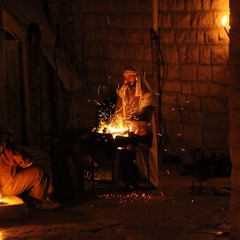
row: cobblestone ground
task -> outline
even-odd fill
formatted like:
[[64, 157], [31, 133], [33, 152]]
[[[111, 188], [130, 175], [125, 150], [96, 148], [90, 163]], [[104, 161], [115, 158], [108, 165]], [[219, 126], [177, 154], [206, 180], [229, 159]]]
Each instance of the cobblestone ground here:
[[[144, 186], [136, 192], [125, 192], [120, 185], [112, 189], [110, 185], [96, 183], [94, 192], [89, 191], [86, 185], [86, 192], [83, 200], [76, 202], [63, 202], [61, 208], [56, 210], [41, 211], [30, 208], [23, 218], [10, 221], [0, 222], [0, 240], [8, 240], [12, 239], [29, 240], [56, 239], [61, 240], [80, 239], [89, 240], [93, 239], [106, 240], [200, 240], [229, 239], [229, 224], [228, 215], [229, 195], [226, 190], [230, 185], [230, 179], [226, 178], [212, 178], [204, 182], [205, 191], [201, 194], [193, 194], [191, 188], [192, 180], [191, 176], [181, 176], [179, 173], [179, 166], [174, 164], [172, 165], [163, 165], [160, 172], [161, 178], [161, 188], [157, 190], [148, 190]], [[106, 177], [106, 171], [99, 171], [99, 177], [102, 175]], [[47, 159], [45, 154], [44, 156], [41, 160]]]

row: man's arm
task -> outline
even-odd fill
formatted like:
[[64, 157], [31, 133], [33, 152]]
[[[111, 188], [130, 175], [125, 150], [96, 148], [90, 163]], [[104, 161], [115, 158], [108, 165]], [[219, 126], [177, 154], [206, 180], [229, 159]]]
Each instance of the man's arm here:
[[32, 165], [34, 163], [28, 158], [22, 157], [24, 156], [20, 153], [16, 153], [18, 154], [13, 155], [14, 160], [17, 165], [23, 168], [26, 168]]
[[154, 110], [154, 107], [152, 106], [145, 106], [147, 107], [143, 107], [143, 109], [136, 115], [132, 116], [132, 120], [141, 121], [151, 122], [152, 115]]
[[118, 96], [115, 108], [115, 113], [119, 113], [121, 108], [122, 108], [122, 101], [121, 97]]

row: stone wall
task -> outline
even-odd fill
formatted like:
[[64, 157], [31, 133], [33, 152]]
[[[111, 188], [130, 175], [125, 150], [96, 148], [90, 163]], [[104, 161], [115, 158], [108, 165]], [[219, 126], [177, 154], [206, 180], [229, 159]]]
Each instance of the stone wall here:
[[[222, 148], [228, 146], [228, 90], [227, 73], [228, 47], [229, 39], [221, 24], [221, 19], [229, 10], [228, 1], [224, 0], [159, 0], [159, 38], [160, 48], [157, 54], [161, 55], [160, 68], [160, 79], [162, 107], [161, 105], [162, 124], [160, 130], [162, 134], [160, 141], [166, 151], [170, 154], [181, 155], [191, 148], [199, 147]], [[100, 103], [110, 96], [114, 90], [122, 81], [122, 71], [125, 66], [132, 64], [137, 66], [139, 70], [144, 71], [152, 87], [157, 85], [152, 78], [153, 74], [152, 53], [155, 51], [150, 33], [152, 25], [152, 0], [126, 0], [118, 1], [114, 0], [60, 1], [51, 0], [49, 6], [52, 26], [61, 31], [61, 40], [74, 64], [78, 67], [79, 72], [85, 83], [90, 89], [92, 98]], [[91, 125], [94, 119], [95, 110], [95, 103], [92, 101], [88, 108], [88, 121]]]
[[228, 1], [221, 0], [209, 1], [169, 1], [160, 1], [160, 32], [161, 44], [163, 55], [167, 65], [168, 73], [165, 83], [163, 94], [163, 111], [170, 144], [168, 147], [170, 152], [183, 152], [191, 148], [200, 147], [221, 148], [228, 145], [228, 88], [227, 75], [228, 45], [229, 39], [221, 24], [221, 20], [224, 15], [228, 13]]

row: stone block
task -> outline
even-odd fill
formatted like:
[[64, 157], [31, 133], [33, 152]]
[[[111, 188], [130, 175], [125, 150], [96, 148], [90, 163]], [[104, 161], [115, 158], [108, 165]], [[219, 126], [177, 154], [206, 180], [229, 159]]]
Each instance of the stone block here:
[[207, 45], [219, 45], [219, 38], [218, 31], [216, 30], [207, 30], [209, 31], [205, 31], [204, 34], [204, 43]]
[[163, 109], [164, 118], [170, 122], [174, 122], [176, 123], [180, 122], [180, 113], [176, 106], [170, 105], [164, 105], [162, 111]]
[[180, 72], [181, 76], [180, 74], [181, 79], [185, 81], [192, 80], [196, 80], [197, 76], [197, 65], [189, 64], [190, 65], [186, 64], [185, 64], [180, 66]]
[[187, 12], [182, 12], [180, 13], [176, 13], [172, 14], [172, 19], [173, 25], [171, 26], [175, 29], [186, 29], [190, 28], [191, 14]]
[[220, 84], [216, 84], [212, 83], [209, 85], [209, 95], [210, 97], [221, 98], [221, 88]]
[[195, 45], [189, 45], [191, 46], [187, 46], [186, 49], [186, 62], [189, 63], [194, 64], [194, 63], [198, 64], [199, 62], [199, 46]]
[[194, 123], [200, 126], [203, 126], [205, 123], [205, 116], [204, 112], [198, 111], [189, 111], [189, 122]]
[[228, 132], [217, 129], [212, 128], [204, 127], [203, 132], [203, 137], [204, 143], [203, 141], [204, 146], [206, 146], [210, 148], [215, 148], [224, 147], [228, 145], [227, 142], [227, 133]]
[[172, 18], [172, 15], [169, 13], [161, 13], [159, 17], [160, 19], [160, 29], [168, 29], [172, 28], [172, 20], [171, 22]]
[[202, 8], [202, 1], [191, 0], [187, 0], [186, 3], [186, 10], [189, 11], [200, 11]]
[[168, 9], [168, 0], [163, 0], [159, 1], [159, 10], [160, 12], [165, 11], [169, 10]]
[[205, 64], [210, 65], [211, 61], [211, 47], [209, 46], [200, 46], [199, 51], [199, 63], [201, 64]]
[[168, 79], [171, 80], [179, 80], [180, 78], [180, 69], [179, 65], [174, 64], [170, 64], [169, 66], [168, 64]]
[[202, 142], [202, 130], [202, 126], [193, 122], [192, 122], [188, 124], [185, 124], [184, 127], [184, 137], [186, 137], [186, 139], [201, 139], [200, 141], [198, 140], [198, 142]]
[[193, 93], [192, 86], [192, 82], [182, 82], [182, 93], [185, 94], [191, 95]]
[[225, 0], [212, 0], [211, 3], [211, 10], [227, 10], [229, 7], [229, 2]]
[[214, 113], [221, 113], [228, 114], [228, 105], [226, 101], [224, 100], [212, 98], [202, 98], [201, 101], [201, 106], [203, 111]]
[[163, 91], [163, 96], [162, 96], [164, 104], [175, 105], [177, 104], [177, 99], [176, 94], [172, 93], [170, 93]]
[[164, 90], [171, 93], [172, 92], [173, 92], [177, 93], [181, 91], [181, 84], [180, 82], [176, 80], [177, 81], [166, 81], [164, 86]]
[[213, 1], [209, 0], [205, 0], [203, 1], [202, 2], [202, 10], [206, 10], [204, 11], [209, 10], [211, 9], [211, 2]]
[[175, 0], [173, 1], [169, 1], [168, 4], [168, 9], [174, 11], [183, 11], [185, 6], [184, 5], [184, 0], [179, 0], [175, 1]]
[[192, 30], [192, 29], [190, 30], [176, 30], [175, 33], [175, 43], [179, 45], [182, 44], [195, 44], [197, 39], [196, 36], [197, 36], [196, 34], [196, 30]]
[[229, 120], [228, 115], [220, 113], [209, 113], [207, 114], [206, 115], [206, 126], [221, 130], [228, 129], [229, 124]]
[[174, 33], [175, 34], [173, 30], [163, 30], [165, 31], [161, 31], [160, 34], [161, 43], [164, 44], [173, 44], [174, 42], [174, 35], [175, 37]]
[[169, 45], [162, 46], [163, 57], [165, 62], [169, 64], [177, 64], [179, 63], [178, 52], [177, 46], [173, 44], [169, 44]]
[[240, 102], [239, 100], [240, 90], [236, 91], [237, 90], [229, 92], [231, 93], [229, 96], [230, 105], [232, 109], [239, 109], [240, 111]]
[[208, 96], [209, 94], [209, 90], [208, 83], [206, 82], [193, 82], [193, 94], [199, 96]]
[[214, 66], [212, 67], [213, 71], [213, 82], [215, 83], [228, 84], [228, 70], [227, 66]]
[[178, 47], [178, 51], [180, 64], [186, 64], [187, 62], [187, 55], [186, 51], [187, 47], [186, 45], [179, 45]]
[[213, 12], [209, 12], [205, 11], [207, 12], [200, 12], [202, 13], [198, 15], [197, 24], [198, 22], [198, 28], [209, 29], [210, 29], [214, 27], [214, 21]]
[[200, 81], [207, 82], [211, 82], [212, 78], [212, 67], [208, 65], [199, 65], [197, 71], [197, 80]]
[[212, 49], [211, 62], [212, 64], [221, 65], [226, 65], [228, 61], [228, 56], [229, 52], [228, 51], [228, 47], [226, 46], [213, 46]]

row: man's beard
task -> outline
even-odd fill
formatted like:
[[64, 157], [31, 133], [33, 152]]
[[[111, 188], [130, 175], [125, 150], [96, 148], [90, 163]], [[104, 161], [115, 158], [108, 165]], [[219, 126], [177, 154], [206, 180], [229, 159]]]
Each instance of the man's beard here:
[[131, 83], [133, 82], [126, 82], [125, 85], [131, 87], [136, 87], [136, 82]]

